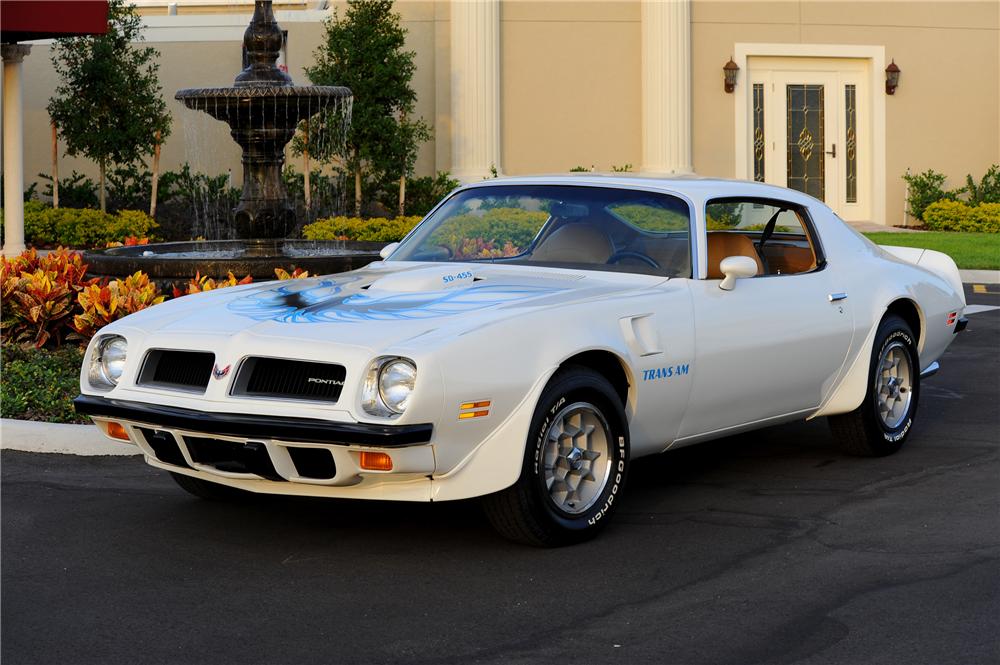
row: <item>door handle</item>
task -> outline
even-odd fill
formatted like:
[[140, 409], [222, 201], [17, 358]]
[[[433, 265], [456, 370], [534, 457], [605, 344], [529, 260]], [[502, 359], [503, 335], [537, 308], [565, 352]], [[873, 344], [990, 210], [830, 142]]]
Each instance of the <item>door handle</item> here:
[[828, 300], [831, 302], [837, 302], [843, 300], [847, 298], [847, 294], [843, 292], [834, 293], [828, 294]]
[[832, 150], [830, 151], [826, 151], [826, 155], [827, 154], [831, 155], [834, 158], [836, 158], [836, 143], [832, 144]]

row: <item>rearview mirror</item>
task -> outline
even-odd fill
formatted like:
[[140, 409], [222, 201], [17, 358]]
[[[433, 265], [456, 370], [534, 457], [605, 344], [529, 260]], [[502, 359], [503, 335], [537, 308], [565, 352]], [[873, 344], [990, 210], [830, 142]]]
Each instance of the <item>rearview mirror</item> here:
[[395, 250], [399, 246], [399, 242], [392, 242], [381, 249], [379, 253], [380, 256], [383, 260], [388, 258]]
[[733, 290], [735, 283], [738, 278], [746, 278], [756, 276], [758, 267], [756, 262], [752, 258], [740, 255], [725, 257], [720, 264], [720, 270], [726, 277], [720, 282], [719, 288], [725, 290]]

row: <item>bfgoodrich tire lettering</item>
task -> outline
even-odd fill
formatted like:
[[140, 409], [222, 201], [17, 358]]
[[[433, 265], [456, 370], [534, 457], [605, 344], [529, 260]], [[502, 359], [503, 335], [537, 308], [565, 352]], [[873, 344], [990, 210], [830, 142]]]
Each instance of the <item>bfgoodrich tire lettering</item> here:
[[883, 456], [897, 452], [910, 434], [918, 405], [920, 389], [920, 367], [915, 335], [903, 319], [894, 315], [887, 315], [880, 324], [874, 341], [869, 373], [867, 393], [861, 405], [850, 413], [829, 417], [830, 427], [842, 450], [849, 454], [864, 456]]
[[613, 388], [603, 376], [587, 368], [570, 366], [557, 373], [543, 392], [536, 409], [527, 443], [521, 476], [510, 488], [484, 498], [484, 510], [495, 528], [508, 539], [537, 546], [557, 546], [582, 541], [595, 535], [609, 520], [620, 500], [627, 474], [629, 451], [627, 426], [623, 407]]

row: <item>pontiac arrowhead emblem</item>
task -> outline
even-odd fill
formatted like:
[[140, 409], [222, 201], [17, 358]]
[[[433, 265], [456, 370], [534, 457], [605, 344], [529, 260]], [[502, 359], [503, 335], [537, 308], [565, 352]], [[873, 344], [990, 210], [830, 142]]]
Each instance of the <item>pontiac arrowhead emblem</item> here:
[[220, 369], [216, 363], [213, 367], [212, 374], [216, 380], [220, 380], [227, 376], [231, 369], [231, 365], [228, 365]]

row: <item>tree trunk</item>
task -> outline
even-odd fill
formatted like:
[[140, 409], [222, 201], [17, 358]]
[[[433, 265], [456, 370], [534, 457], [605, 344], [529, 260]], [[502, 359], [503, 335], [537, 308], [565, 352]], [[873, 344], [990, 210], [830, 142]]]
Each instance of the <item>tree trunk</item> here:
[[106, 162], [102, 159], [99, 163], [100, 172], [99, 195], [100, 208], [102, 212], [106, 212], [106, 190], [105, 186], [106, 178]]
[[304, 200], [307, 211], [311, 210], [311, 193], [310, 170], [309, 145], [309, 123], [307, 119], [304, 123], [304, 147], [303, 152], [304, 184]]
[[54, 119], [51, 123], [52, 137], [52, 198], [53, 208], [59, 208], [59, 185], [58, 162], [58, 136], [57, 127]]
[[161, 149], [161, 133], [158, 129], [155, 134], [155, 140], [151, 182], [151, 188], [150, 217], [155, 218], [157, 205], [158, 179], [159, 162]]
[[362, 193], [362, 178], [360, 161], [357, 156], [357, 152], [355, 152], [355, 217], [361, 217]]
[[398, 212], [398, 217], [403, 217], [405, 213], [406, 178], [405, 172], [400, 178], [399, 185]]

